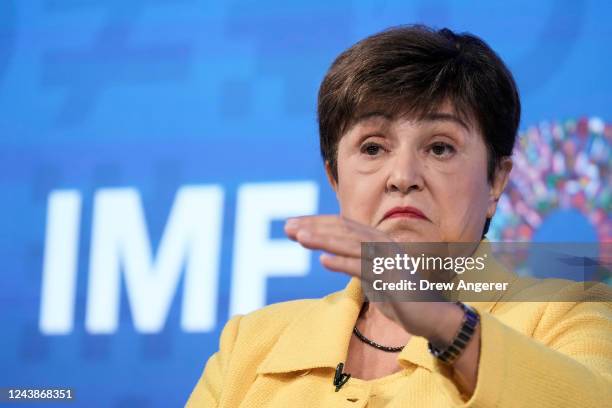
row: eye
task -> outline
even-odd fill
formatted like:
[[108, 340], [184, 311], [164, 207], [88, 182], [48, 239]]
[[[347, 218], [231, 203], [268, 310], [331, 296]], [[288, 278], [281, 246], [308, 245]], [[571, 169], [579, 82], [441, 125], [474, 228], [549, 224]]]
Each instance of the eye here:
[[430, 146], [430, 150], [433, 152], [436, 157], [443, 158], [455, 152], [455, 148], [451, 145], [447, 143], [441, 142], [436, 142]]
[[371, 156], [375, 156], [378, 155], [383, 148], [380, 144], [371, 142], [362, 145], [360, 149], [361, 153]]

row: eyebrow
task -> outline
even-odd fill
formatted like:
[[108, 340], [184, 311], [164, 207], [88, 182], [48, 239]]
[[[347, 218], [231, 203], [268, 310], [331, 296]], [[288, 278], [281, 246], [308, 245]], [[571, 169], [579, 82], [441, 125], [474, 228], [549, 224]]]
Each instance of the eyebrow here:
[[468, 125], [462, 120], [458, 116], [448, 113], [432, 113], [425, 115], [422, 119], [423, 121], [432, 122], [436, 122], [440, 121], [445, 122], [451, 122], [457, 124], [461, 126], [465, 129], [469, 131], [470, 129]]

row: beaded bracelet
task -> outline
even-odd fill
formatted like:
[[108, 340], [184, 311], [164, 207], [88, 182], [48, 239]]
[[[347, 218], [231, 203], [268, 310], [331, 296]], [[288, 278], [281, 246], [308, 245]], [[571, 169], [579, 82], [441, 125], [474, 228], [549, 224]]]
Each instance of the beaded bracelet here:
[[461, 354], [472, 337], [475, 331], [477, 325], [480, 320], [480, 317], [477, 311], [473, 308], [461, 302], [455, 302], [463, 310], [464, 314], [463, 322], [454, 339], [448, 347], [444, 349], [438, 349], [429, 342], [428, 345], [429, 352], [445, 364], [453, 364]]

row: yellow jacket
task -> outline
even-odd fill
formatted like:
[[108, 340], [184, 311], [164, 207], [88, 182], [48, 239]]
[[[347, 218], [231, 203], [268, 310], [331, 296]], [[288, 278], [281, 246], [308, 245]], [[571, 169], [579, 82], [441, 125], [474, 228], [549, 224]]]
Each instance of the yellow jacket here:
[[[332, 381], [337, 363], [345, 361], [349, 340], [363, 300], [363, 294], [359, 280], [352, 278], [344, 290], [319, 299], [297, 300], [270, 305], [247, 315], [232, 317], [221, 333], [219, 351], [211, 356], [187, 403], [187, 407], [436, 407], [612, 407], [612, 302], [503, 302], [498, 299], [474, 303], [470, 302], [481, 314], [481, 348], [477, 384], [474, 394], [467, 400], [461, 396], [451, 379], [450, 374], [427, 350], [427, 340], [414, 336], [398, 356], [398, 361], [403, 370], [385, 377], [369, 381], [352, 378], [336, 393]], [[513, 280], [517, 278], [495, 263], [493, 270], [486, 273], [496, 280]], [[534, 289], [533, 279], [521, 287], [527, 290]]]

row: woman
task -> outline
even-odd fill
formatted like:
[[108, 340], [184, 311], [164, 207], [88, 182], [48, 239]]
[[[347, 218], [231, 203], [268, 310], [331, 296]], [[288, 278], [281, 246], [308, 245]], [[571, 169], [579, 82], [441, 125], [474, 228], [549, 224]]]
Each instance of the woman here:
[[[326, 268], [353, 276], [346, 288], [327, 297], [274, 304], [245, 316], [233, 316], [222, 332], [219, 351], [211, 357], [187, 404], [194, 407], [439, 406], [609, 406], [612, 399], [612, 311], [608, 303], [503, 303], [494, 298], [471, 305], [459, 302], [368, 302], [361, 287], [361, 242], [477, 242], [476, 255], [487, 252], [486, 232], [512, 168], [511, 156], [520, 117], [520, 103], [513, 77], [496, 54], [483, 41], [471, 35], [457, 35], [447, 29], [437, 31], [421, 26], [392, 28], [359, 42], [335, 59], [319, 91], [318, 112], [321, 148], [327, 174], [340, 206], [340, 216], [309, 216], [288, 220], [285, 229], [288, 236], [305, 247], [325, 251], [320, 260]], [[516, 278], [495, 262], [487, 264], [486, 276], [498, 281], [516, 282]]]

